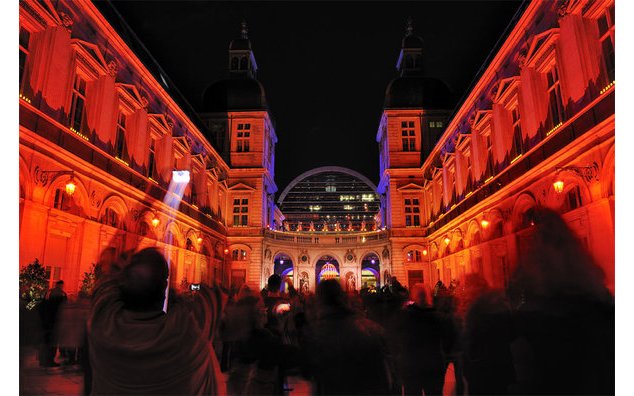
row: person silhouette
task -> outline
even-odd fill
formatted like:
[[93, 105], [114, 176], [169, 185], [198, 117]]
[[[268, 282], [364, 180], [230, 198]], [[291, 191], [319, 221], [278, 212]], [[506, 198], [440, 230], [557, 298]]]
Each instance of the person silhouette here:
[[93, 301], [87, 324], [87, 337], [92, 379], [91, 391], [95, 394], [127, 394], [134, 393], [157, 394], [226, 394], [225, 383], [222, 379], [219, 365], [211, 342], [215, 334], [225, 298], [217, 287], [211, 288], [203, 284], [195, 294], [187, 298], [179, 296], [170, 290], [167, 312], [162, 311], [168, 279], [168, 265], [163, 255], [156, 248], [147, 248], [132, 254], [128, 253], [116, 260], [113, 251], [104, 251], [98, 266], [104, 271], [94, 290]]

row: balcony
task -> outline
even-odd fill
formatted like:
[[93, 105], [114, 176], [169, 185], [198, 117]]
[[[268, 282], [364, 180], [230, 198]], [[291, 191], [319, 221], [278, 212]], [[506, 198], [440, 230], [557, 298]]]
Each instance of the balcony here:
[[302, 245], [315, 245], [326, 246], [330, 245], [341, 246], [355, 246], [370, 242], [387, 240], [390, 233], [386, 230], [363, 232], [292, 232], [269, 230], [265, 230], [264, 235], [265, 237], [273, 240]]

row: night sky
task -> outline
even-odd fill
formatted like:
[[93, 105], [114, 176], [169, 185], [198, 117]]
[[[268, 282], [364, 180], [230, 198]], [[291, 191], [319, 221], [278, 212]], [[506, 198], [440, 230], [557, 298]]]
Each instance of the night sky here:
[[293, 178], [314, 167], [332, 165], [348, 167], [365, 175], [374, 182], [378, 183], [378, 146], [375, 139], [387, 85], [396, 75], [395, 67], [408, 16], [413, 17], [415, 33], [424, 39], [423, 53], [426, 75], [443, 79], [454, 92], [457, 102], [465, 93], [520, 5], [520, 1], [312, 2], [263, 2], [146, 1], [112, 1], [116, 8], [195, 110], [199, 108], [204, 90], [209, 84], [226, 76], [229, 41], [240, 36], [240, 24], [243, 18], [247, 21], [250, 39], [259, 69], [257, 77], [264, 87], [279, 139], [276, 150], [276, 180], [279, 194]]

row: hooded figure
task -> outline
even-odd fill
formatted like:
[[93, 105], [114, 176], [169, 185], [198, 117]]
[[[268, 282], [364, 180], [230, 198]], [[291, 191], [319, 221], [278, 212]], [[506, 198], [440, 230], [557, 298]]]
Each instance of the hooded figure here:
[[211, 343], [222, 308], [222, 297], [219, 291], [203, 286], [190, 300], [170, 294], [167, 313], [162, 311], [169, 268], [163, 255], [153, 248], [146, 248], [132, 255], [128, 262], [114, 263], [112, 251], [102, 254], [101, 266], [105, 276], [99, 281], [94, 293], [93, 305], [88, 319], [87, 330], [92, 377], [92, 393], [97, 394], [129, 394], [133, 393], [154, 394], [226, 394], [215, 353]]

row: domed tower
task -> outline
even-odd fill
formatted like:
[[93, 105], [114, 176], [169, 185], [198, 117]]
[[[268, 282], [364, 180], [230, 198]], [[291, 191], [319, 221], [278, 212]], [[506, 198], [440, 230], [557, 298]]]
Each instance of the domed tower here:
[[228, 219], [229, 227], [250, 227], [265, 228], [273, 223], [274, 207], [273, 196], [277, 190], [274, 180], [274, 152], [277, 138], [267, 103], [264, 87], [256, 78], [257, 65], [248, 32], [247, 24], [244, 20], [241, 25], [240, 36], [230, 42], [228, 52], [227, 73], [226, 77], [213, 83], [204, 91], [199, 115], [207, 127], [206, 136], [230, 166], [227, 183], [230, 191], [229, 204], [236, 203], [229, 211], [238, 214]]
[[413, 19], [408, 18], [405, 35], [401, 42], [401, 48], [396, 65], [397, 76], [391, 80], [386, 89], [384, 108], [376, 138], [379, 144], [380, 162], [380, 182], [377, 190], [381, 197], [381, 212], [384, 216], [383, 224], [392, 228], [420, 228], [422, 193], [424, 182], [421, 167], [442, 133], [455, 104], [453, 95], [447, 85], [440, 80], [426, 75], [423, 66], [423, 39], [414, 33]]

